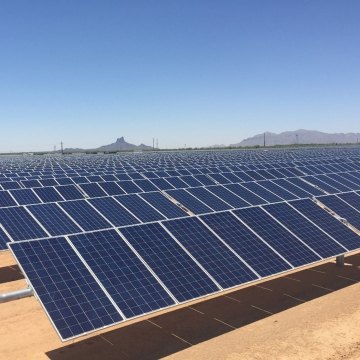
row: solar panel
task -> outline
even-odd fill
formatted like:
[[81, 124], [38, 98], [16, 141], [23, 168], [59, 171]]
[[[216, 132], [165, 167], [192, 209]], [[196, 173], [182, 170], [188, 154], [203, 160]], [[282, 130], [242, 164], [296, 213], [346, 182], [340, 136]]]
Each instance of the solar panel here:
[[13, 196], [19, 205], [35, 204], [40, 203], [41, 203], [41, 201], [32, 190], [33, 189], [19, 189], [17, 190], [10, 190], [11, 195]]
[[98, 232], [81, 234], [69, 237], [71, 241], [104, 287], [125, 316], [130, 318], [144, 314], [176, 304], [164, 288], [144, 264], [121, 238], [119, 234], [114, 230], [107, 230]]
[[248, 182], [250, 183], [244, 183], [240, 185], [257, 195], [261, 197], [263, 199], [270, 203], [282, 201], [283, 199], [279, 197], [270, 191], [263, 187], [257, 183], [253, 182]]
[[28, 209], [50, 234], [51, 236], [55, 236], [71, 234], [76, 233], [83, 231], [70, 219], [58, 205], [54, 203], [47, 203], [49, 204], [32, 205], [27, 207]]
[[233, 211], [233, 213], [246, 224], [268, 244], [292, 265], [296, 267], [311, 263], [322, 259], [317, 255], [303, 243], [288, 231], [269, 215], [259, 207], [252, 208], [241, 209]]
[[308, 176], [303, 178], [305, 179], [305, 180], [318, 187], [328, 193], [331, 194], [339, 192], [340, 191], [336, 188], [321, 180], [316, 176]]
[[210, 186], [206, 188], [209, 191], [213, 193], [226, 202], [234, 208], [240, 208], [249, 206], [250, 204], [239, 197], [221, 185], [217, 185], [213, 186]]
[[351, 192], [347, 193], [337, 194], [337, 198], [338, 197], [350, 205], [357, 210], [360, 211], [360, 195], [355, 192]]
[[251, 231], [230, 212], [222, 212], [220, 213], [210, 214], [201, 216], [201, 219], [216, 233], [258, 273], [262, 277], [278, 273], [291, 269], [291, 266], [283, 259], [262, 240]]
[[187, 188], [189, 187], [186, 182], [185, 182], [178, 177], [174, 176], [176, 177], [168, 177], [164, 179], [171, 184], [174, 188], [179, 189], [183, 188]]
[[150, 192], [142, 194], [139, 195], [154, 207], [166, 217], [166, 218], [171, 219], [175, 218], [188, 216], [188, 214], [182, 210], [176, 205], [163, 195], [159, 192]]
[[31, 216], [24, 207], [10, 207], [8, 208], [0, 208], [0, 219], [2, 225], [14, 241], [32, 239], [43, 238], [48, 236], [48, 235]]
[[158, 189], [150, 180], [144, 179], [140, 179], [142, 180], [134, 180], [134, 183], [138, 186], [145, 192], [153, 191], [157, 191]]
[[209, 185], [214, 185], [216, 184], [215, 181], [214, 181], [207, 176], [202, 174], [198, 174], [200, 175], [194, 175], [194, 178], [199, 181], [204, 185], [206, 186]]
[[209, 207], [216, 211], [218, 211], [227, 210], [232, 208], [230, 205], [223, 201], [215, 195], [206, 189], [202, 187], [197, 187], [199, 188], [190, 188], [186, 190], [207, 205]]
[[300, 178], [287, 178], [286, 180], [292, 184], [309, 193], [314, 196], [316, 196], [323, 195], [325, 192], [307, 183]]
[[49, 202], [56, 202], [65, 200], [61, 196], [55, 189], [54, 187], [44, 187], [42, 188], [33, 188], [34, 191], [37, 195], [44, 203]]
[[54, 238], [47, 240], [11, 243], [11, 249], [25, 273], [31, 285], [63, 341], [69, 339], [122, 321], [123, 319], [110, 300], [78, 257], [65, 238]]
[[308, 199], [304, 200], [290, 202], [290, 205], [299, 211], [309, 219], [313, 222], [320, 227], [341, 244], [350, 250], [360, 247], [360, 237], [343, 224], [317, 205], [312, 201]]
[[276, 179], [271, 181], [273, 182], [273, 183], [281, 187], [297, 196], [297, 197], [302, 198], [307, 198], [312, 196], [312, 194], [291, 183], [285, 179]]
[[89, 183], [85, 184], [82, 184], [78, 186], [89, 196], [87, 197], [98, 197], [107, 196], [106, 192], [96, 183]]
[[295, 210], [285, 203], [279, 203], [281, 204], [268, 205], [263, 208], [283, 224], [306, 244], [318, 253], [321, 257], [325, 258], [338, 255], [344, 253], [347, 249], [342, 246], [329, 237], [328, 235], [301, 215]]
[[224, 186], [226, 187], [226, 188], [244, 200], [252, 205], [258, 205], [263, 204], [268, 202], [257, 195], [247, 189], [243, 187], [239, 184], [229, 184]]
[[193, 176], [188, 175], [186, 176], [182, 176], [180, 179], [185, 182], [188, 186], [192, 187], [196, 187], [204, 185], [203, 184]]
[[136, 219], [133, 215], [117, 202], [117, 201], [110, 197], [103, 197], [101, 198], [97, 198], [89, 199], [88, 201], [115, 226], [118, 227], [140, 223], [140, 221]]
[[56, 186], [55, 189], [62, 195], [65, 200], [70, 200], [83, 199], [84, 197], [84, 195], [77, 189], [75, 185], [63, 185], [61, 186]]
[[271, 181], [267, 181], [269, 180], [265, 181], [260, 181], [258, 184], [262, 186], [284, 200], [288, 200], [297, 199], [298, 197], [292, 193], [285, 189], [279, 185]]
[[200, 220], [194, 217], [189, 218], [179, 219], [163, 222], [164, 225], [189, 252], [220, 285], [224, 289], [228, 288], [257, 279], [258, 277], [240, 258], [221, 241], [207, 228], [202, 224]]
[[128, 194], [132, 194], [139, 193], [143, 192], [141, 188], [137, 186], [134, 182], [130, 181], [120, 181], [116, 183]]
[[15, 201], [11, 196], [8, 191], [0, 191], [0, 207], [16, 206], [17, 205]]
[[322, 196], [317, 198], [318, 200], [337, 214], [341, 217], [347, 220], [347, 221], [358, 229], [360, 229], [360, 213], [351, 206], [345, 202], [341, 199], [333, 195], [329, 195], [327, 196]]
[[2, 251], [8, 249], [6, 244], [9, 242], [10, 242], [10, 240], [7, 236], [5, 232], [3, 231], [1, 227], [0, 228], [0, 251]]
[[163, 190], [174, 189], [174, 187], [168, 182], [164, 179], [163, 178], [160, 178], [156, 179], [151, 179], [151, 181], [158, 189]]
[[360, 186], [344, 178], [338, 174], [327, 174], [326, 176], [332, 179], [333, 180], [338, 182], [344, 185], [350, 189], [353, 190], [358, 190], [360, 187]]
[[125, 194], [125, 191], [120, 188], [116, 183], [117, 182], [101, 182], [103, 183], [99, 183], [99, 185], [107, 194], [111, 196], [114, 195], [120, 195]]
[[139, 219], [143, 222], [147, 222], [158, 221], [166, 218], [162, 215], [137, 195], [133, 195], [128, 195], [116, 196], [115, 199], [124, 206]]
[[187, 253], [174, 240], [162, 227], [159, 223], [155, 223], [123, 228], [122, 227], [121, 232], [129, 242], [146, 262], [158, 277], [165, 285], [179, 302], [183, 302], [219, 291], [219, 289], [215, 284]]
[[113, 226], [107, 221], [95, 210], [91, 206], [91, 205], [84, 200], [76, 200], [74, 201], [63, 202], [57, 203], [86, 231], [90, 231], [94, 230], [107, 229]]
[[169, 190], [165, 192], [195, 214], [201, 214], [205, 213], [212, 212], [212, 209], [207, 206], [202, 202], [186, 191], [182, 189], [178, 189], [174, 190]]

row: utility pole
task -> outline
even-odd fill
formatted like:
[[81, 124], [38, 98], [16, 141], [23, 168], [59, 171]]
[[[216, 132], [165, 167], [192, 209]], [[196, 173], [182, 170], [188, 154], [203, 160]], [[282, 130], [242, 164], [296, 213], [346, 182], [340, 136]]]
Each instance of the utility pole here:
[[158, 149], [159, 148], [158, 145], [158, 139], [156, 139], [156, 148]]
[[299, 143], [298, 134], [296, 134], [296, 143], [298, 146]]
[[266, 146], [266, 142], [265, 133], [264, 131], [263, 145], [265, 148]]
[[155, 147], [155, 140], [156, 139], [152, 138], [153, 146], [153, 151]]
[[61, 141], [60, 145], [61, 143], [61, 154], [63, 155], [64, 154], [63, 147], [63, 142]]

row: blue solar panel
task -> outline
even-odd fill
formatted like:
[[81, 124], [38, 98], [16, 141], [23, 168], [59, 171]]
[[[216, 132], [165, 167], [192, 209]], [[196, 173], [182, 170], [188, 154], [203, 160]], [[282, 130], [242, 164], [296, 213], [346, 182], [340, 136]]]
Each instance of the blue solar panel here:
[[32, 189], [19, 189], [17, 190], [10, 190], [11, 195], [13, 196], [19, 205], [24, 205], [41, 203], [41, 201], [36, 195], [33, 191]]
[[22, 240], [35, 239], [49, 236], [44, 231], [36, 222], [26, 210], [24, 207], [12, 207], [8, 208], [0, 208], [0, 222], [14, 241]]
[[193, 176], [187, 175], [188, 176], [183, 176], [179, 178], [182, 180], [191, 187], [195, 187], [202, 186], [203, 184]]
[[318, 187], [326, 192], [331, 194], [339, 192], [340, 191], [336, 188], [321, 180], [316, 176], [307, 176], [303, 178], [305, 179], [305, 180]]
[[265, 181], [260, 181], [258, 184], [262, 186], [270, 191], [279, 197], [285, 200], [288, 200], [297, 199], [298, 197], [292, 193], [288, 191], [279, 185], [271, 181], [267, 180]]
[[289, 204], [294, 207], [326, 232], [349, 250], [353, 250], [360, 247], [360, 237], [356, 233], [352, 231], [346, 226], [336, 219], [323, 209], [321, 208], [312, 201], [308, 199], [306, 200], [294, 201]]
[[360, 230], [360, 213], [348, 204], [341, 199], [336, 196], [332, 195], [322, 196], [317, 198], [319, 201], [332, 210], [341, 217], [344, 218], [351, 224]]
[[4, 207], [13, 206], [17, 205], [15, 201], [11, 196], [8, 191], [0, 191], [0, 207]]
[[206, 174], [217, 183], [220, 184], [227, 184], [231, 182], [230, 180], [229, 180], [225, 177], [219, 173], [209, 173], [211, 174]]
[[244, 200], [252, 205], [257, 205], [267, 203], [267, 201], [263, 199], [239, 184], [229, 184], [224, 186], [231, 191]]
[[64, 200], [61, 196], [55, 189], [54, 187], [44, 187], [42, 188], [33, 188], [34, 191], [37, 195], [44, 203], [49, 202], [56, 202]]
[[99, 198], [89, 199], [88, 201], [115, 226], [117, 227], [135, 224], [140, 223], [137, 219], [115, 200], [110, 197]]
[[179, 219], [163, 222], [164, 225], [217, 282], [223, 288], [228, 288], [257, 279], [259, 277], [247, 266], [221, 241], [207, 228], [202, 224], [200, 220], [194, 217], [189, 218]]
[[306, 219], [295, 210], [285, 203], [282, 203], [263, 207], [265, 209], [310, 247], [318, 253], [321, 257], [325, 258], [338, 255], [343, 253], [347, 250], [332, 239], [325, 233]]
[[104, 231], [71, 236], [70, 239], [83, 258], [89, 265], [97, 277], [126, 317], [129, 318], [167, 307], [176, 304], [169, 295], [142, 262], [122, 239], [115, 230]]
[[341, 198], [342, 200], [346, 202], [357, 210], [360, 211], [360, 195], [355, 192], [351, 192], [347, 193], [337, 194], [337, 197]]
[[39, 181], [42, 185], [43, 186], [54, 186], [59, 185], [55, 179], [42, 179], [44, 180], [39, 180]]
[[335, 181], [337, 181], [352, 190], [358, 190], [360, 187], [360, 185], [358, 185], [344, 178], [338, 174], [327, 174], [326, 176], [334, 180]]
[[120, 195], [125, 194], [125, 191], [120, 188], [117, 184], [116, 182], [101, 182], [103, 183], [99, 183], [99, 185], [107, 194], [111, 196], [114, 195]]
[[107, 196], [106, 192], [96, 183], [89, 183], [87, 184], [82, 184], [78, 186], [89, 196], [90, 198], [97, 197]]
[[174, 187], [168, 182], [164, 179], [162, 178], [158, 178], [160, 179], [151, 179], [151, 181], [158, 189], [163, 190], [174, 189]]
[[198, 175], [194, 175], [194, 178], [199, 181], [204, 185], [206, 186], [210, 185], [214, 185], [217, 183], [208, 177], [208, 176], [201, 174]]
[[158, 223], [123, 228], [120, 230], [125, 237], [148, 264], [159, 278], [171, 292], [179, 302], [182, 302], [213, 293], [219, 290], [215, 284], [206, 274], [180, 246], [171, 237]]
[[56, 186], [55, 189], [63, 196], [65, 200], [70, 200], [83, 199], [84, 197], [84, 195], [77, 189], [75, 185], [63, 185], [61, 186]]
[[274, 194], [270, 191], [255, 182], [249, 182], [247, 183], [243, 183], [239, 186], [242, 186], [250, 191], [251, 191], [263, 199], [270, 203], [279, 202], [279, 201], [283, 201], [283, 199]]
[[12, 243], [11, 248], [47, 313], [63, 340], [67, 339], [119, 322], [123, 320], [119, 313], [69, 244], [64, 238], [54, 238], [47, 240]]
[[165, 178], [167, 182], [169, 182], [172, 186], [176, 188], [176, 189], [187, 188], [190, 186], [178, 177], [174, 176], [176, 177], [169, 177]]
[[57, 203], [86, 231], [105, 229], [113, 226], [108, 222], [95, 210], [84, 200], [76, 200], [74, 201], [63, 202]]
[[141, 194], [139, 195], [148, 202], [159, 211], [167, 218], [169, 219], [188, 216], [188, 214], [182, 210], [176, 205], [159, 192], [151, 192], [147, 193]]
[[191, 188], [187, 189], [187, 191], [197, 198], [203, 202], [209, 207], [216, 211], [219, 211], [231, 209], [232, 207], [228, 204], [223, 201], [215, 195], [206, 189], [202, 187], [197, 187], [199, 188]]
[[143, 192], [141, 188], [137, 186], [134, 182], [130, 181], [120, 181], [116, 183], [128, 194], [132, 194], [139, 193]]
[[0, 251], [8, 249], [6, 244], [8, 243], [6, 242], [10, 242], [10, 240], [7, 236], [5, 232], [3, 231], [1, 227], [0, 228]]
[[195, 214], [201, 214], [205, 213], [212, 212], [212, 209], [210, 208], [186, 191], [182, 189], [178, 189], [174, 190], [170, 190], [165, 192], [168, 194], [188, 209]]
[[214, 186], [210, 186], [206, 188], [209, 191], [213, 193], [226, 202], [234, 208], [239, 208], [246, 207], [250, 205], [249, 203], [240, 198], [232, 192], [227, 189], [221, 185], [216, 185]]
[[307, 183], [300, 178], [287, 178], [286, 180], [292, 184], [298, 187], [314, 196], [323, 195], [325, 192]]
[[271, 275], [291, 269], [291, 266], [288, 264], [274, 251], [264, 242], [252, 232], [230, 212], [218, 213], [201, 216], [201, 219], [214, 231], [235, 251], [261, 276], [263, 277]]
[[31, 188], [42, 187], [42, 184], [37, 180], [22, 180], [21, 183], [22, 184], [24, 188]]
[[321, 258], [317, 255], [283, 227], [258, 206], [253, 208], [249, 208], [232, 211], [236, 215], [267, 243], [289, 262], [295, 267], [301, 266], [307, 264], [320, 260]]
[[21, 186], [18, 182], [14, 181], [9, 181], [5, 182], [2, 182], [1, 184], [3, 188], [3, 189], [7, 190], [16, 189], [20, 189], [21, 187]]
[[158, 189], [152, 182], [146, 179], [141, 179], [143, 180], [134, 180], [134, 183], [141, 188], [144, 192], [157, 191]]
[[143, 222], [149, 222], [162, 220], [166, 218], [162, 215], [140, 197], [134, 194], [135, 195], [127, 195], [117, 196], [114, 198], [129, 210], [139, 219]]
[[312, 196], [313, 195], [309, 193], [302, 189], [291, 183], [285, 179], [276, 179], [271, 181], [273, 182], [273, 183], [281, 187], [297, 196], [297, 197], [302, 198], [307, 198]]
[[27, 207], [34, 216], [44, 227], [52, 236], [56, 236], [77, 233], [82, 231], [64, 212], [57, 204], [51, 203], [49, 204], [32, 205]]
[[316, 178], [322, 181], [336, 189], [341, 192], [346, 191], [352, 190], [352, 188], [350, 187], [345, 186], [344, 184], [340, 183], [337, 181], [330, 178], [329, 176], [325, 175], [317, 175]]

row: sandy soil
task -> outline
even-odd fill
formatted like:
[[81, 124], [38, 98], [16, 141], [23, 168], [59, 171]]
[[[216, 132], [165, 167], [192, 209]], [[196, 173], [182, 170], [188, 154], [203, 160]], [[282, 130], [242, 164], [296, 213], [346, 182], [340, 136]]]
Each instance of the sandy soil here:
[[[61, 343], [44, 312], [34, 297], [23, 299], [0, 305], [0, 360], [35, 359], [154, 359], [164, 357], [171, 359], [300, 359], [304, 360], [323, 359], [333, 360], [338, 359], [349, 360], [360, 359], [360, 268], [360, 254], [347, 258], [345, 268], [338, 268], [333, 263], [329, 263], [233, 292], [226, 295], [187, 306], [175, 311], [168, 312], [124, 326], [113, 328], [69, 343]], [[0, 253], [0, 293], [26, 287], [10, 254]]]

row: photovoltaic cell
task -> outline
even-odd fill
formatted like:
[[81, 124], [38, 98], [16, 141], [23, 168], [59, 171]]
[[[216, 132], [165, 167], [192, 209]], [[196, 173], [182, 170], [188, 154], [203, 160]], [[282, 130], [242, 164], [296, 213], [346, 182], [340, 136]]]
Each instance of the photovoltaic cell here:
[[213, 186], [210, 186], [206, 187], [207, 190], [213, 193], [226, 202], [234, 208], [240, 208], [250, 206], [250, 204], [239, 197], [221, 185], [217, 185]]
[[25, 209], [24, 207], [10, 207], [8, 208], [0, 208], [0, 222], [6, 230], [10, 235], [12, 239], [16, 241], [20, 240], [24, 240], [42, 238], [48, 236]]
[[232, 212], [236, 215], [267, 243], [295, 267], [300, 266], [321, 260], [322, 259], [306, 246], [259, 207], [240, 209]]
[[98, 213], [84, 200], [76, 200], [74, 201], [62, 202], [58, 203], [85, 231], [90, 231], [94, 230], [107, 229], [113, 226], [109, 223]]
[[174, 190], [170, 190], [165, 192], [195, 214], [201, 214], [211, 212], [213, 212], [213, 210], [200, 201], [192, 195], [186, 191], [182, 189], [178, 189]]
[[9, 191], [0, 191], [0, 207], [16, 206], [17, 205], [13, 198], [11, 196], [8, 192]]
[[56, 186], [55, 189], [63, 196], [65, 200], [70, 200], [83, 199], [84, 197], [84, 195], [77, 189], [75, 185], [63, 185], [61, 186]]
[[267, 211], [284, 225], [310, 247], [318, 253], [321, 257], [325, 258], [338, 255], [344, 253], [347, 249], [341, 246], [332, 239], [325, 233], [318, 228], [297, 212], [286, 203], [281, 203], [265, 206], [263, 208]]
[[276, 202], [283, 201], [283, 199], [279, 197], [257, 183], [255, 182], [250, 182], [248, 183], [244, 183], [240, 185], [259, 196], [263, 199], [270, 203]]
[[10, 246], [42, 304], [61, 337], [64, 340], [119, 322], [123, 320], [114, 306], [68, 243], [65, 238], [54, 238], [47, 240], [12, 243]]
[[16, 190], [10, 190], [10, 192], [20, 206], [21, 205], [34, 204], [41, 203], [40, 199], [36, 196], [32, 189], [20, 189]]
[[115, 226], [118, 227], [135, 224], [140, 223], [137, 219], [115, 200], [110, 197], [104, 197], [100, 198], [96, 198], [87, 200]]
[[230, 212], [218, 213], [201, 216], [201, 219], [227, 243], [234, 250], [262, 277], [268, 276], [274, 274], [291, 269], [290, 265], [288, 264], [275, 252], [265, 243], [252, 232]]
[[258, 205], [263, 204], [268, 202], [250, 191], [239, 184], [229, 184], [224, 186], [231, 191], [244, 200], [252, 205]]
[[126, 317], [129, 318], [170, 306], [175, 304], [173, 300], [147, 268], [123, 240], [115, 230], [109, 230], [72, 236], [69, 238], [83, 258], [89, 265], [97, 277]]
[[314, 196], [316, 196], [323, 195], [325, 192], [307, 183], [300, 178], [287, 178], [286, 180], [292, 184], [298, 187]]
[[128, 195], [116, 196], [115, 199], [128, 209], [139, 219], [143, 222], [149, 222], [161, 220], [166, 219], [161, 214], [148, 204], [141, 198], [137, 195], [133, 194], [134, 195]]
[[357, 210], [360, 211], [360, 196], [355, 192], [351, 192], [347, 193], [337, 194], [337, 198], [338, 197], [353, 207]]
[[161, 226], [159, 223], [154, 223], [124, 228], [120, 230], [125, 237], [142, 257], [179, 302], [190, 300], [199, 297], [215, 292], [219, 290], [215, 284], [197, 264], [193, 260], [171, 237]]
[[247, 266], [222, 242], [207, 228], [202, 224], [200, 220], [194, 217], [179, 219], [163, 222], [165, 226], [176, 238], [204, 268], [218, 283], [223, 288], [228, 288], [257, 279], [259, 277]]
[[90, 198], [97, 197], [107, 196], [107, 195], [103, 189], [96, 183], [86, 183], [88, 184], [83, 184], [79, 185], [81, 188]]
[[227, 210], [232, 208], [231, 206], [220, 199], [212, 193], [206, 190], [206, 189], [202, 187], [197, 187], [199, 188], [191, 188], [187, 189], [187, 191], [197, 198], [203, 202], [209, 207], [216, 211], [218, 211]]
[[299, 211], [334, 238], [341, 244], [350, 250], [353, 250], [360, 247], [360, 237], [356, 233], [352, 231], [346, 226], [323, 209], [321, 208], [312, 201], [308, 199], [303, 200], [294, 201], [289, 204]]
[[44, 227], [52, 236], [56, 236], [77, 233], [82, 231], [61, 209], [58, 205], [54, 203], [47, 204], [33, 205], [27, 207], [34, 216]]
[[164, 216], [169, 219], [188, 216], [188, 214], [182, 210], [176, 205], [159, 192], [149, 192], [147, 193], [141, 194], [139, 195], [161, 212]]
[[44, 203], [49, 202], [56, 202], [65, 200], [61, 197], [61, 196], [55, 189], [54, 187], [44, 187], [40, 188], [33, 188], [34, 191], [37, 195]]

